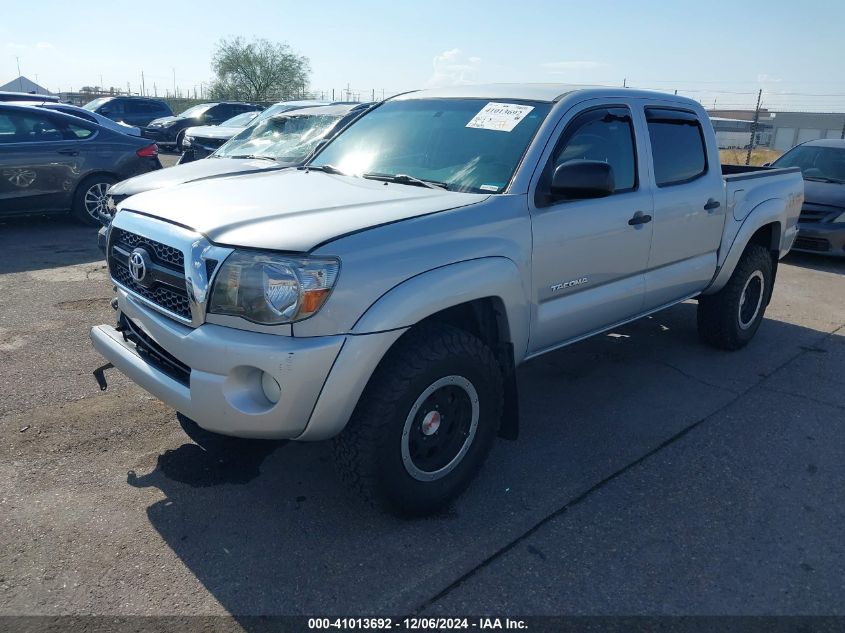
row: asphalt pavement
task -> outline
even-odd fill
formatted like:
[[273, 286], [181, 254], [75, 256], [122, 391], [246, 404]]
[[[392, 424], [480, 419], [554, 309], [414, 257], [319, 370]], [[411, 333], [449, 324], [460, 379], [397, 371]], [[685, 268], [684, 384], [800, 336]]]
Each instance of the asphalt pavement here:
[[100, 392], [90, 373], [103, 362], [87, 341], [90, 325], [114, 321], [106, 268], [95, 245], [95, 231], [61, 218], [9, 221], [0, 228], [0, 614], [190, 615], [331, 614], [844, 614], [845, 606], [845, 261], [792, 254], [781, 266], [772, 304], [755, 340], [743, 351], [729, 354], [702, 346], [695, 333], [695, 304], [690, 302], [527, 363], [518, 371], [522, 424], [519, 440], [498, 442], [478, 480], [440, 516], [413, 521], [391, 518], [361, 503], [339, 483], [326, 444], [270, 443], [223, 455], [205, 451], [183, 434], [173, 411], [111, 370], [108, 391]]

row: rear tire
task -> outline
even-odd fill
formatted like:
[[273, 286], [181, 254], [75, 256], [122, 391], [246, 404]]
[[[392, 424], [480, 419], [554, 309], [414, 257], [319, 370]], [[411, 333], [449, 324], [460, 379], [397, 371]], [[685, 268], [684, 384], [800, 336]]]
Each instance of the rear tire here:
[[106, 206], [106, 193], [111, 186], [117, 182], [115, 178], [106, 174], [95, 174], [84, 179], [78, 186], [74, 195], [72, 207], [72, 214], [75, 219], [84, 224], [91, 226], [101, 226], [105, 223], [102, 218], [108, 218], [108, 210]]
[[699, 335], [702, 341], [716, 348], [727, 350], [737, 350], [745, 346], [754, 336], [761, 323], [772, 291], [773, 275], [773, 263], [770, 251], [759, 244], [750, 244], [745, 250], [727, 284], [715, 294], [701, 296], [698, 303], [697, 320]]
[[434, 512], [462, 493], [479, 470], [491, 448], [498, 431], [502, 415], [503, 382], [500, 369], [490, 349], [479, 339], [457, 328], [443, 325], [424, 325], [406, 334], [389, 353], [373, 374], [345, 430], [334, 442], [335, 462], [342, 478], [368, 501], [399, 515], [418, 516]]

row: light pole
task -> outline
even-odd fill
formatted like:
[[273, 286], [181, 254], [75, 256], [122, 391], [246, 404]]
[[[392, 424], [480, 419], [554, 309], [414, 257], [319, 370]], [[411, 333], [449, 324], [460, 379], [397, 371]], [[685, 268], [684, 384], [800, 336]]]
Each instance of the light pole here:
[[20, 60], [19, 56], [16, 56], [17, 68], [19, 76], [18, 80], [19, 82], [19, 90], [23, 93], [22, 74], [21, 76], [20, 65]]

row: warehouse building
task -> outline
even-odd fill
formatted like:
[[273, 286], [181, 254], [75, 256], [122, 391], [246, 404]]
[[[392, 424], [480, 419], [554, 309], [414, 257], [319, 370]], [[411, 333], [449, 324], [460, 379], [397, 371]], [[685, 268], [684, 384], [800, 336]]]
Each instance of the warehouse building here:
[[[800, 143], [821, 138], [842, 138], [845, 131], [845, 113], [779, 112], [772, 112], [761, 108], [759, 121], [765, 132], [758, 137], [758, 145], [781, 151], [785, 151]], [[710, 110], [710, 117], [725, 118], [752, 121], [754, 117], [754, 110]]]

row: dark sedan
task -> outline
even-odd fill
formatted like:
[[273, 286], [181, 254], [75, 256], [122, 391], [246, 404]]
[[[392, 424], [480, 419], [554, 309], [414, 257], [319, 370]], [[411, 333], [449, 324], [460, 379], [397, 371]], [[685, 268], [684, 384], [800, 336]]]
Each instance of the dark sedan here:
[[187, 128], [202, 125], [217, 125], [241, 113], [255, 111], [260, 111], [264, 109], [261, 105], [237, 102], [217, 102], [200, 104], [189, 108], [178, 115], [159, 118], [151, 122], [142, 132], [145, 137], [151, 139], [161, 146], [169, 146], [174, 147], [179, 151], [183, 151], [182, 142]]
[[100, 215], [104, 210], [106, 192], [111, 185], [127, 178], [161, 168], [156, 145], [147, 140], [116, 132], [73, 116], [36, 107], [0, 104], [0, 216], [21, 215], [36, 213], [71, 211], [74, 217], [87, 224], [100, 225]]
[[805, 198], [798, 224], [799, 232], [792, 250], [827, 254], [845, 258], [845, 140], [833, 139], [823, 139], [804, 143], [793, 148], [773, 163], [772, 167], [800, 167], [805, 183]]

